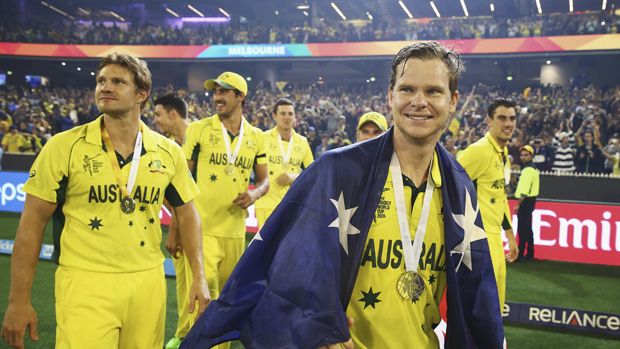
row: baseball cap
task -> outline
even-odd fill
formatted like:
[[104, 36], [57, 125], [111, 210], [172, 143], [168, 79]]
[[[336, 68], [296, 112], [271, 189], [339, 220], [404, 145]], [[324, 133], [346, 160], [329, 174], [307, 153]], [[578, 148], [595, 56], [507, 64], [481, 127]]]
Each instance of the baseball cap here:
[[388, 127], [386, 118], [381, 114], [377, 112], [367, 112], [361, 116], [358, 122], [357, 129], [359, 130], [365, 123], [370, 122], [371, 122], [378, 126], [381, 131], [386, 131]]
[[220, 86], [225, 89], [237, 89], [245, 95], [247, 95], [248, 89], [246, 80], [240, 75], [233, 72], [224, 72], [215, 79], [205, 80], [204, 85], [205, 89], [214, 91], [216, 84]]
[[533, 155], [534, 153], [534, 149], [529, 145], [525, 145], [520, 148], [521, 152], [522, 150], [526, 150], [528, 152]]

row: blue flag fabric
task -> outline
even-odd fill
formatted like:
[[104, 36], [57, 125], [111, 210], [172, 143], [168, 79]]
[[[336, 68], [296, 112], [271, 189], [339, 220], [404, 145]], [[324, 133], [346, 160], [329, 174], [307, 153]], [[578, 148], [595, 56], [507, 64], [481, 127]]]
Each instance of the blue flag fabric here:
[[[222, 342], [238, 339], [248, 348], [317, 348], [324, 345], [347, 341], [350, 337], [345, 313], [356, 279], [365, 243], [387, 176], [393, 149], [393, 130], [372, 140], [327, 152], [310, 166], [295, 182], [243, 255], [217, 300], [212, 302], [184, 339], [181, 348], [208, 348]], [[501, 348], [504, 336], [496, 286], [487, 241], [480, 229], [482, 225], [473, 184], [463, 169], [441, 145], [436, 146], [442, 178], [442, 197], [444, 209], [447, 287], [447, 327], [445, 348]], [[344, 198], [344, 206], [337, 203]]]

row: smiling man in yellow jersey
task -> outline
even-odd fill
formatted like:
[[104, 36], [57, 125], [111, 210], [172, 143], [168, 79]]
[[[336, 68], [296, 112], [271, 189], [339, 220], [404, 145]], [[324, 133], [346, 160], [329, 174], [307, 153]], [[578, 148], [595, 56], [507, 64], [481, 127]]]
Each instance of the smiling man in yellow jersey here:
[[381, 114], [377, 112], [367, 112], [360, 117], [357, 128], [356, 135], [357, 142], [359, 142], [370, 139], [374, 138], [384, 133], [388, 129], [388, 124], [386, 118]]
[[[202, 220], [204, 259], [205, 272], [211, 296], [216, 299], [244, 250], [245, 242], [247, 208], [268, 192], [269, 185], [266, 154], [263, 134], [261, 130], [251, 125], [242, 115], [242, 108], [248, 89], [245, 79], [236, 73], [224, 72], [216, 79], [205, 81], [205, 89], [213, 91], [213, 101], [218, 114], [211, 117], [191, 123], [187, 131], [186, 141], [183, 147], [190, 169], [194, 174], [201, 192], [196, 199], [196, 204]], [[254, 171], [255, 187], [252, 191], [248, 189], [251, 172]]]
[[[510, 162], [508, 158], [507, 142], [511, 140], [516, 124], [516, 105], [513, 100], [502, 98], [496, 98], [488, 108], [488, 116], [486, 121], [489, 125], [489, 130], [483, 138], [468, 147], [459, 155], [458, 160], [465, 169], [476, 186], [483, 223], [488, 238], [498, 290], [500, 302], [500, 310], [502, 310], [505, 302], [506, 276], [506, 260], [512, 263], [518, 258], [518, 249], [511, 226], [511, 213], [509, 208], [505, 186], [510, 181]], [[501, 233], [502, 229], [506, 232], [510, 251], [508, 256], [505, 255]]]
[[306, 138], [296, 133], [293, 128], [296, 122], [294, 104], [290, 99], [281, 98], [274, 104], [273, 115], [277, 127], [264, 132], [265, 140], [265, 146], [267, 150], [270, 188], [268, 193], [256, 202], [256, 213], [259, 229], [280, 202], [293, 182], [305, 168], [313, 162], [313, 156]]
[[[167, 251], [171, 254], [176, 277], [176, 295], [178, 318], [175, 336], [166, 343], [165, 349], [174, 349], [179, 347], [182, 339], [187, 333], [191, 325], [190, 317], [188, 312], [189, 304], [187, 297], [188, 289], [189, 285], [188, 264], [187, 256], [183, 251], [182, 243], [178, 232], [177, 220], [172, 210], [172, 214], [167, 238], [165, 244]], [[154, 108], [154, 123], [160, 131], [180, 145], [184, 143], [187, 127], [188, 129], [188, 108], [186, 102], [178, 96], [172, 94], [168, 94], [158, 98], [153, 102]], [[169, 204], [165, 202], [166, 207], [170, 208]]]
[[30, 302], [33, 278], [46, 223], [54, 215], [54, 258], [58, 263], [55, 280], [56, 320], [56, 348], [161, 348], [163, 344], [166, 298], [166, 285], [163, 269], [164, 257], [160, 250], [161, 232], [158, 215], [165, 198], [174, 207], [182, 239], [193, 273], [190, 311], [194, 309], [196, 300], [200, 300], [200, 310], [206, 308], [209, 297], [203, 272], [199, 217], [191, 201], [199, 191], [188, 170], [181, 148], [173, 142], [149, 129], [138, 119], [151, 90], [151, 75], [145, 62], [131, 56], [112, 54], [102, 59], [97, 70], [95, 96], [97, 107], [104, 114], [92, 122], [52, 137], [44, 147], [34, 163], [24, 190], [28, 193], [18, 229], [12, 261], [11, 284], [9, 303], [2, 326], [2, 335], [12, 348], [22, 348], [25, 328], [30, 326], [30, 337], [37, 339], [36, 314]]

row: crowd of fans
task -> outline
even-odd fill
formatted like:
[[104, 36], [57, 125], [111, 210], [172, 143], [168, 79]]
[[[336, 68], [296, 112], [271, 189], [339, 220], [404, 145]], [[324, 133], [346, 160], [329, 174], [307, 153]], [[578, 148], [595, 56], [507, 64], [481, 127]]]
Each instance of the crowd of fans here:
[[[478, 84], [462, 94], [458, 115], [442, 137], [443, 144], [455, 155], [485, 134], [487, 127], [485, 121], [486, 107], [493, 98], [500, 96], [513, 98], [518, 104], [518, 121], [513, 139], [508, 145], [514, 164], [519, 165], [518, 153], [521, 145], [530, 144], [535, 149], [534, 162], [541, 171], [599, 173], [611, 173], [618, 170], [618, 160], [620, 153], [620, 86], [605, 90], [592, 86], [583, 88], [555, 87], [535, 87], [516, 92], [508, 93], [496, 87]], [[295, 101], [298, 121], [297, 130], [308, 138], [317, 157], [327, 150], [350, 144], [354, 138], [356, 123], [360, 115], [368, 111], [376, 111], [390, 117], [384, 91], [365, 89], [356, 90], [345, 86], [332, 87], [317, 85], [289, 88], [284, 93], [263, 83], [249, 95], [244, 108], [244, 114], [252, 124], [264, 130], [274, 127], [270, 109], [278, 97], [287, 96]], [[2, 87], [0, 91], [0, 135], [3, 152], [24, 152], [37, 153], [51, 135], [94, 120], [98, 114], [91, 89], [65, 89]], [[152, 93], [152, 97], [175, 92], [187, 101], [191, 119], [201, 119], [215, 113], [211, 100], [206, 94], [167, 86], [156, 88]], [[143, 113], [143, 120], [151, 126], [153, 118], [153, 108], [148, 104]]]
[[30, 21], [26, 26], [16, 23], [0, 23], [0, 42], [9, 42], [88, 44], [200, 45], [225, 44], [347, 42], [399, 40], [435, 40], [481, 38], [500, 38], [619, 33], [620, 17], [612, 11], [607, 12], [551, 14], [533, 17], [511, 18], [479, 17], [453, 18], [440, 18], [421, 21], [384, 22], [370, 21], [357, 26], [353, 24], [320, 22], [313, 25], [306, 23], [299, 25], [279, 25], [273, 22], [265, 23], [186, 25], [181, 28], [155, 24], [130, 25], [125, 28], [89, 22], [60, 22], [53, 25], [46, 23], [37, 24]]

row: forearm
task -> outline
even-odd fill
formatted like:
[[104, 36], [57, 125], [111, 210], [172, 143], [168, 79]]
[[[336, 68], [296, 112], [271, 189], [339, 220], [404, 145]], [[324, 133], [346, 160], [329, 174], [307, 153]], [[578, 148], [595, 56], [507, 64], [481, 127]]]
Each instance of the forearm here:
[[257, 200], [268, 192], [269, 188], [269, 181], [267, 177], [265, 177], [257, 182], [254, 189], [250, 191], [254, 194], [255, 199], [253, 200]]
[[31, 291], [35, 272], [42, 243], [43, 232], [44, 226], [33, 226], [33, 224], [19, 225], [11, 259], [11, 280], [9, 296], [9, 303], [29, 304], [31, 301]]
[[184, 207], [181, 213], [177, 207], [176, 211], [177, 225], [183, 248], [192, 270], [192, 274], [195, 280], [205, 280], [203, 264], [202, 241], [202, 235], [201, 231], [200, 218], [193, 205], [189, 204], [184, 205], [191, 205], [191, 207]]

